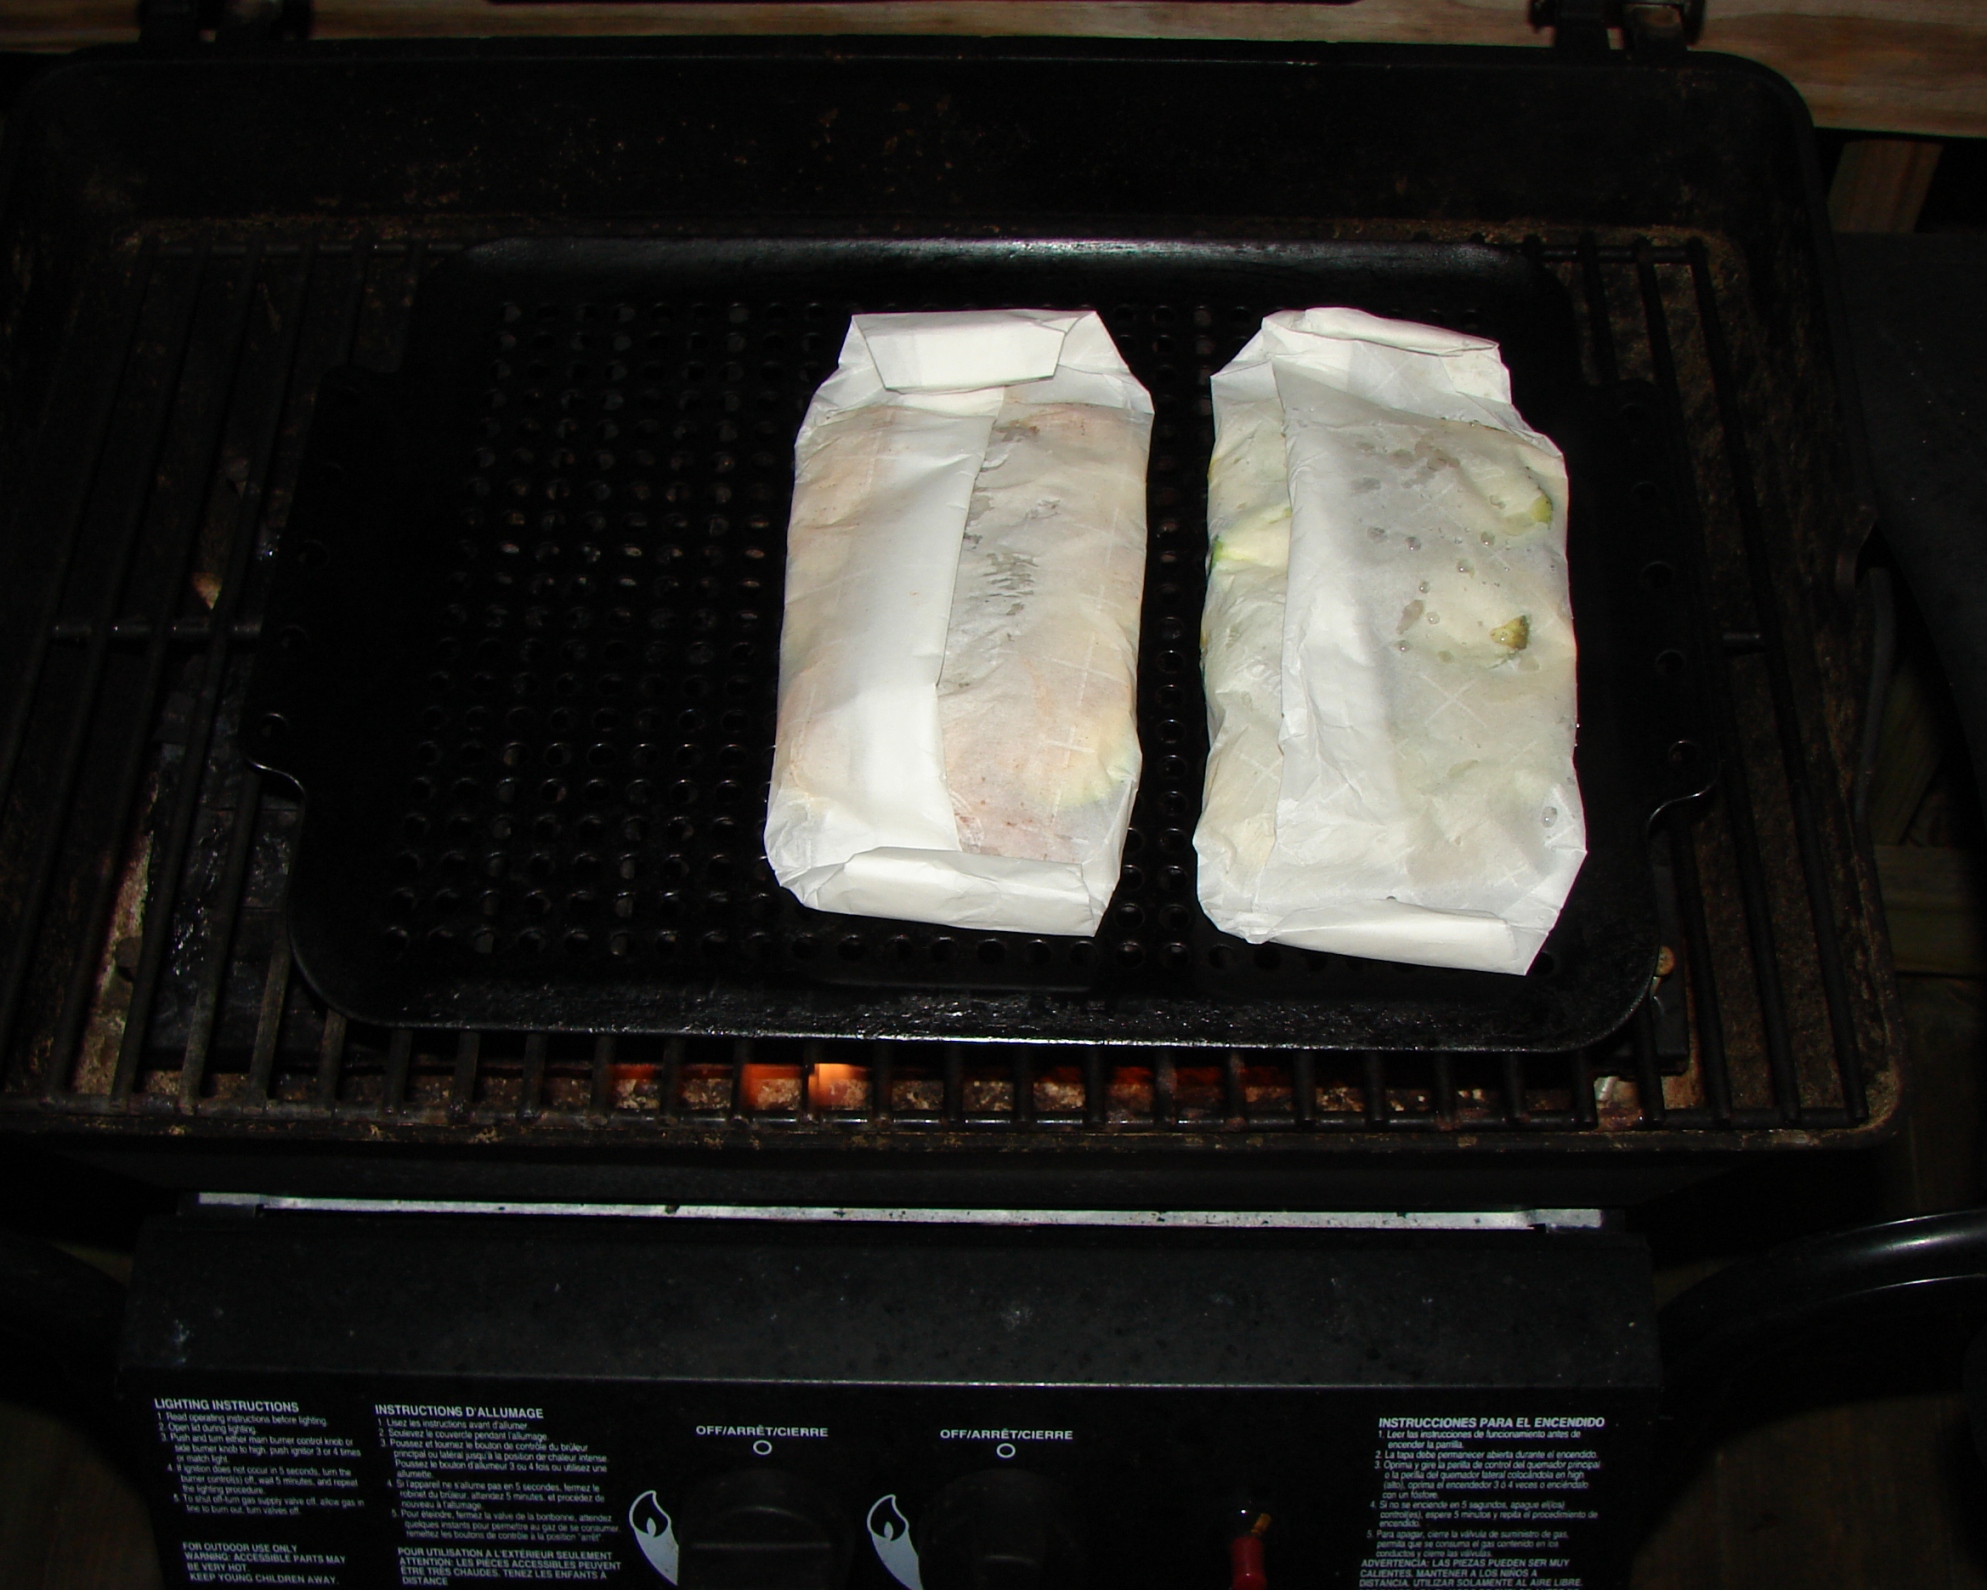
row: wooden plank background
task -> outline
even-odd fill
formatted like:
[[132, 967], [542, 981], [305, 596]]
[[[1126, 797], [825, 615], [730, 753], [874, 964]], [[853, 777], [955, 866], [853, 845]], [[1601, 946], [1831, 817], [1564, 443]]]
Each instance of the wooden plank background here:
[[[1088, 36], [1539, 45], [1522, 0], [1362, 0], [1352, 5], [1261, 3], [1257, 0], [850, 0], [636, 4], [599, 0], [570, 4], [492, 5], [486, 0], [316, 0], [318, 38], [738, 33]], [[1939, 137], [1987, 136], [1987, 0], [1710, 0], [1702, 48], [1756, 58], [1786, 75], [1803, 92], [1819, 125]], [[0, 49], [56, 50], [132, 39], [134, 0], [0, 0]]]

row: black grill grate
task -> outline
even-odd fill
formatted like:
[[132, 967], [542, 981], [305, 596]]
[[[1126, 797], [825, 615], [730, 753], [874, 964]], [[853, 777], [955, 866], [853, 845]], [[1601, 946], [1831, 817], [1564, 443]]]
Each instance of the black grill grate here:
[[803, 1142], [860, 1131], [907, 1144], [952, 1144], [987, 1132], [1068, 1141], [1088, 1133], [1180, 1143], [1210, 1134], [1478, 1133], [1560, 1141], [1807, 1143], [1890, 1115], [1897, 1092], [1843, 789], [1827, 752], [1843, 671], [1775, 575], [1798, 562], [1808, 507], [1776, 465], [1770, 428], [1749, 398], [1737, 266], [1699, 241], [1573, 236], [1526, 242], [1586, 303], [1589, 376], [1632, 393], [1649, 448], [1668, 448], [1695, 489], [1698, 567], [1644, 571], [1698, 591], [1722, 778], [1712, 797], [1664, 817], [1653, 850], [1674, 966], [1621, 1035], [1565, 1055], [1211, 1052], [1142, 1047], [636, 1038], [371, 1029], [326, 1011], [294, 972], [280, 909], [298, 811], [241, 759], [235, 741], [274, 548], [282, 535], [313, 395], [328, 368], [395, 362], [416, 281], [464, 240], [373, 241], [274, 234], [229, 243], [136, 239], [93, 266], [40, 432], [66, 442], [14, 461], [21, 524], [42, 527], [9, 600], [19, 641], [0, 742], [0, 1111], [21, 1125], [235, 1133], [278, 1125], [322, 1137], [710, 1143], [712, 1128]]
[[[320, 393], [296, 511], [270, 600], [275, 648], [260, 659], [246, 715], [258, 764], [298, 780], [313, 809], [289, 888], [295, 951], [334, 1005], [377, 1021], [793, 1036], [1563, 1050], [1616, 1029], [1645, 989], [1660, 946], [1642, 826], [1661, 802], [1701, 791], [1709, 773], [1668, 756], [1701, 745], [1685, 592], [1646, 590], [1636, 571], [1681, 561], [1675, 513], [1627, 492], [1631, 447], [1611, 405], [1583, 391], [1565, 292], [1539, 261], [1485, 246], [1144, 246], [722, 241], [693, 244], [513, 240], [471, 253], [423, 286], [403, 370], [391, 381], [343, 372]], [[1217, 932], [1194, 901], [1191, 836], [1206, 749], [1194, 651], [1205, 540], [1198, 489], [1213, 441], [1207, 382], [1280, 302], [1331, 301], [1483, 331], [1500, 340], [1526, 412], [1567, 444], [1575, 499], [1573, 600], [1581, 618], [1588, 859], [1547, 948], [1524, 980], [1417, 968], [1245, 943]], [[1112, 906], [1097, 939], [980, 933], [811, 912], [778, 888], [760, 851], [773, 732], [781, 553], [793, 430], [855, 308], [914, 308], [941, 282], [951, 304], [1096, 302], [1156, 406], [1139, 691], [1140, 737], [1149, 754]], [[1672, 688], [1652, 700], [1645, 679], [1669, 664]], [[1653, 455], [1633, 462], [1666, 481], [1671, 467]]]

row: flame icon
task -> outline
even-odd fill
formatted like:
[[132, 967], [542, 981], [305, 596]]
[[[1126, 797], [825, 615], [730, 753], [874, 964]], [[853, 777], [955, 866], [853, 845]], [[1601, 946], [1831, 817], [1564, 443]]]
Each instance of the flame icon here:
[[867, 1528], [877, 1557], [888, 1572], [907, 1590], [922, 1590], [918, 1555], [910, 1534], [910, 1525], [899, 1507], [894, 1493], [878, 1498], [867, 1514]]
[[678, 1546], [670, 1516], [660, 1508], [655, 1491], [650, 1489], [636, 1499], [629, 1509], [628, 1524], [644, 1557], [657, 1574], [673, 1586], [678, 1580]]

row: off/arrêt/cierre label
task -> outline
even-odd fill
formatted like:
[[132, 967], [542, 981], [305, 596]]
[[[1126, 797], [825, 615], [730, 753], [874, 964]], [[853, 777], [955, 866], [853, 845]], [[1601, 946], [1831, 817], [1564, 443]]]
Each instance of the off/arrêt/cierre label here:
[[1584, 1582], [1569, 1553], [1574, 1525], [1598, 1516], [1582, 1504], [1603, 1461], [1593, 1442], [1607, 1424], [1602, 1416], [1567, 1416], [1397, 1416], [1378, 1419], [1376, 1466], [1382, 1475], [1371, 1544], [1356, 1583], [1364, 1590], [1400, 1585], [1508, 1590], [1583, 1590]]
[[938, 1431], [938, 1439], [942, 1441], [1049, 1442], [1074, 1442], [1075, 1436], [1073, 1430], [1000, 1428], [943, 1428]]

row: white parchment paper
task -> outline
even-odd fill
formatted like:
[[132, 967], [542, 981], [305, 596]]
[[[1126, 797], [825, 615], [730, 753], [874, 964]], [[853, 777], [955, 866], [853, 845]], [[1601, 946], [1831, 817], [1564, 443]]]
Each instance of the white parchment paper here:
[[1494, 342], [1340, 308], [1276, 313], [1212, 384], [1217, 443], [1210, 471], [1210, 565], [1202, 639], [1211, 741], [1203, 811], [1195, 833], [1200, 901], [1216, 925], [1247, 940], [1430, 965], [1521, 973], [1529, 967], [1558, 915], [1586, 853], [1575, 767], [1576, 657], [1565, 565], [1566, 473], [1558, 449], [1519, 416]]
[[1015, 310], [855, 316], [837, 368], [814, 396], [796, 442], [796, 487], [789, 529], [776, 754], [764, 840], [776, 878], [805, 903], [823, 910], [983, 929], [1083, 935], [1094, 933], [1115, 887], [1140, 766], [1135, 720], [1135, 671], [1145, 547], [1144, 477], [1153, 408], [1094, 313]]

